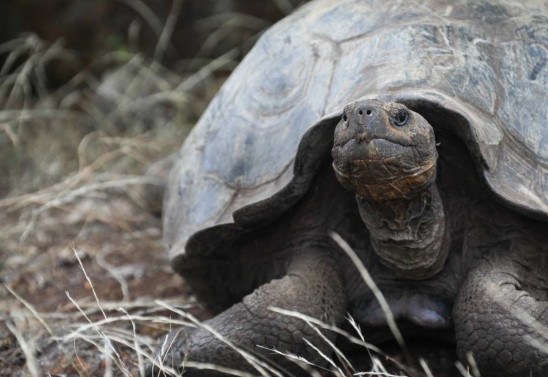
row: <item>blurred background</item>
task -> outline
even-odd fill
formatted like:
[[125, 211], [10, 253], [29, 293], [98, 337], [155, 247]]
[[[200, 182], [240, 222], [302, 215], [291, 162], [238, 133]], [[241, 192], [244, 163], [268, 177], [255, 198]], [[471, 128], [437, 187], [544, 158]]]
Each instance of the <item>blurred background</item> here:
[[[0, 38], [4, 41], [16, 38], [23, 33], [34, 33], [46, 42], [53, 43], [60, 40], [64, 47], [76, 53], [80, 64], [48, 72], [55, 84], [60, 84], [74, 74], [74, 69], [82, 68], [106, 52], [119, 51], [138, 52], [149, 58], [155, 58], [170, 68], [182, 70], [200, 67], [200, 60], [222, 55], [234, 48], [239, 48], [235, 58], [241, 57], [253, 43], [258, 33], [281, 17], [292, 11], [305, 0], [188, 0], [181, 1], [161, 0], [3, 0], [0, 5]], [[160, 38], [164, 32], [164, 39], [159, 47]]]
[[[165, 90], [128, 87], [137, 70], [146, 67], [173, 86], [180, 85], [184, 79], [196, 75], [179, 88], [172, 98], [162, 102], [187, 101], [193, 105], [184, 109], [194, 121], [223, 80], [251, 47], [263, 30], [280, 18], [294, 10], [304, 0], [115, 0], [1, 0], [0, 5], [0, 65], [0, 103], [3, 109], [16, 109], [45, 100], [64, 102], [63, 109], [69, 108], [67, 101], [82, 110], [81, 95], [97, 95], [108, 98], [96, 98], [92, 105], [111, 106], [111, 113], [117, 101], [122, 102], [121, 98], [109, 98], [113, 90], [124, 90], [126, 95], [145, 96], [145, 92]], [[6, 166], [0, 172], [0, 196], [15, 188], [6, 186]], [[127, 77], [106, 78], [122, 68], [126, 69]], [[159, 82], [149, 77], [147, 85], [156, 86]], [[96, 93], [101, 85], [104, 92]]]
[[0, 0], [0, 376], [133, 376], [142, 374], [146, 358], [151, 356], [161, 334], [182, 322], [178, 309], [204, 320], [209, 314], [197, 304], [180, 279], [171, 272], [162, 244], [158, 199], [169, 160], [164, 159], [177, 151], [186, 136], [224, 80], [265, 29], [305, 1], [299, 0]]

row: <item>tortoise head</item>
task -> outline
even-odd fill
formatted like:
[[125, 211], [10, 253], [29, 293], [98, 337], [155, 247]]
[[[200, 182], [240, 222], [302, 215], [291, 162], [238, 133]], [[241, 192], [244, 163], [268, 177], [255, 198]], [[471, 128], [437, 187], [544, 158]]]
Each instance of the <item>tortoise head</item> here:
[[338, 180], [344, 187], [369, 200], [379, 201], [410, 198], [421, 192], [435, 180], [437, 154], [433, 129], [423, 117], [398, 103], [389, 103], [378, 100], [364, 100], [346, 106], [342, 117], [335, 130], [334, 143], [332, 150], [333, 167]]
[[360, 215], [370, 233], [372, 246], [383, 264], [392, 269], [397, 277], [409, 279], [425, 279], [437, 274], [442, 268], [447, 256], [448, 249], [445, 242], [445, 224], [443, 206], [435, 183], [437, 154], [433, 128], [422, 116], [397, 103], [388, 103], [376, 100], [365, 100], [346, 106], [342, 118], [336, 127], [332, 152], [335, 175], [342, 185], [356, 194]]

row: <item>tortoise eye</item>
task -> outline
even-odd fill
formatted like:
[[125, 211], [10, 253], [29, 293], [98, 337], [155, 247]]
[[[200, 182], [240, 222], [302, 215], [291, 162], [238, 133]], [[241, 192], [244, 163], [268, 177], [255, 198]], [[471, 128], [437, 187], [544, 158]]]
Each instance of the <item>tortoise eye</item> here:
[[343, 116], [343, 120], [345, 123], [348, 119], [347, 115], [345, 113]]
[[399, 110], [397, 114], [393, 117], [394, 124], [399, 127], [401, 127], [407, 124], [409, 117], [409, 113], [405, 110], [401, 109], [403, 110]]

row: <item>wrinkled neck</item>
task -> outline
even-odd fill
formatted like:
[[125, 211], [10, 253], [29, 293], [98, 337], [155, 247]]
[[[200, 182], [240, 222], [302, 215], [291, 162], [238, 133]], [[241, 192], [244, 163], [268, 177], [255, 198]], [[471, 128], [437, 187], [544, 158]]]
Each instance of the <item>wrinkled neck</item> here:
[[436, 186], [434, 182], [424, 190], [411, 198], [382, 201], [375, 201], [358, 196], [356, 197], [361, 217], [370, 232], [373, 248], [383, 263], [394, 271], [398, 277], [417, 280], [428, 278], [438, 273], [442, 268], [448, 253], [447, 241], [445, 243], [445, 219], [443, 205]]

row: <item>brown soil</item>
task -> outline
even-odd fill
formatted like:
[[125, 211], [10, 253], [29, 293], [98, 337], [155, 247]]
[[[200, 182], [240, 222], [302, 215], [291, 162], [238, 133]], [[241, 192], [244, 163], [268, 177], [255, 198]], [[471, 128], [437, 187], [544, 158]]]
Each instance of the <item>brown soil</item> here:
[[[162, 299], [185, 308], [202, 319], [208, 314], [192, 301], [190, 293], [179, 278], [170, 269], [160, 237], [160, 220], [125, 197], [114, 196], [105, 200], [87, 200], [49, 215], [43, 221], [49, 224], [34, 231], [30, 240], [21, 243], [16, 237], [3, 241], [2, 279], [4, 284], [19, 295], [26, 303], [15, 297], [5, 287], [0, 291], [2, 303], [0, 333], [0, 376], [27, 375], [23, 372], [28, 366], [20, 343], [6, 324], [16, 327], [33, 350], [40, 375], [103, 375], [107, 366], [99, 348], [82, 340], [55, 340], [27, 307], [31, 305], [58, 337], [63, 337], [88, 322], [76, 305], [80, 306], [92, 322], [104, 319], [99, 306], [104, 309], [107, 318], [118, 319], [125, 317], [117, 308], [124, 308], [130, 314], [145, 316], [151, 320], [137, 320], [137, 335], [149, 338], [146, 343], [154, 348], [154, 341], [167, 330], [168, 326], [154, 323], [153, 317], [170, 316], [170, 312], [155, 304], [155, 300]], [[131, 349], [118, 344], [119, 358], [132, 375], [138, 375], [137, 356]], [[111, 326], [105, 325], [105, 331], [132, 330], [128, 320]], [[113, 367], [114, 375], [123, 375], [118, 367]], [[93, 328], [87, 335], [95, 336]], [[20, 220], [13, 217], [14, 225]]]

